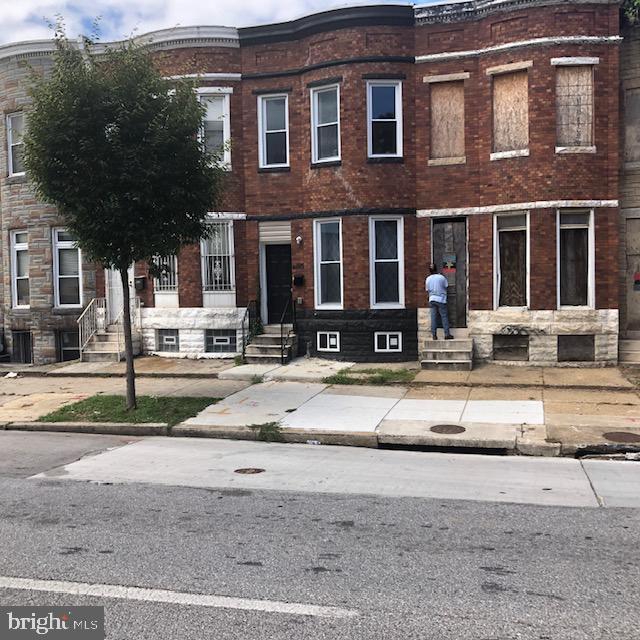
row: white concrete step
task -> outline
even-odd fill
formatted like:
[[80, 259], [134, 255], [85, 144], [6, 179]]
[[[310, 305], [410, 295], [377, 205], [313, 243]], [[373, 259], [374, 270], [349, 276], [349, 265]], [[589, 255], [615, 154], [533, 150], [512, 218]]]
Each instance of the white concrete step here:
[[421, 357], [425, 360], [436, 360], [459, 361], [472, 360], [472, 351], [465, 349], [431, 349], [423, 352]]
[[452, 340], [446, 340], [442, 339], [434, 340], [429, 339], [425, 341], [425, 350], [429, 351], [434, 350], [465, 350], [471, 352], [473, 348], [473, 341], [470, 339], [454, 339]]
[[[269, 345], [281, 345], [281, 335], [278, 331], [278, 333], [260, 334], [253, 337], [250, 344]], [[291, 342], [296, 338], [295, 334], [289, 334], [288, 335], [286, 331], [284, 335], [285, 341], [288, 336], [288, 341]]]
[[460, 371], [468, 371], [472, 370], [473, 364], [472, 359], [466, 360], [422, 360], [421, 365], [422, 369], [433, 370]]
[[[248, 355], [275, 355], [280, 356], [281, 350], [280, 344], [266, 345], [261, 345], [250, 343], [246, 348], [245, 353]], [[286, 353], [290, 352], [291, 348], [291, 344], [285, 344], [285, 351]]]
[[[263, 330], [265, 334], [276, 334], [279, 336], [281, 333], [281, 324], [272, 324], [270, 325], [264, 325]], [[293, 324], [285, 324], [283, 327], [284, 332], [286, 333], [293, 330]]]
[[[245, 353], [245, 359], [248, 364], [281, 364], [282, 362], [280, 354], [276, 355], [253, 354]], [[290, 354], [285, 354], [285, 364], [291, 359]]]
[[124, 358], [124, 353], [111, 352], [103, 351], [105, 352], [89, 351], [85, 350], [82, 354], [82, 360], [86, 362], [118, 362]]

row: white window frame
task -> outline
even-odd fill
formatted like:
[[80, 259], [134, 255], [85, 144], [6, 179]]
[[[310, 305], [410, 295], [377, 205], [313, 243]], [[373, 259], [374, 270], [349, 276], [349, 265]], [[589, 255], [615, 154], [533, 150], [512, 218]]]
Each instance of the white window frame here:
[[[233, 92], [233, 87], [200, 87], [196, 89], [200, 102], [203, 97], [219, 96], [223, 96], [223, 137], [224, 141], [223, 162], [226, 169], [231, 171], [231, 149], [229, 143], [231, 139], [230, 106], [230, 96]], [[201, 139], [204, 140], [204, 122], [200, 133]]]
[[[320, 352], [332, 352], [336, 353], [341, 351], [341, 346], [340, 331], [318, 331], [316, 334], [316, 350]], [[327, 348], [321, 348], [320, 346], [320, 335], [327, 335]], [[330, 336], [335, 336], [337, 341], [337, 347], [333, 348], [334, 347], [329, 346], [330, 340]]]
[[[312, 88], [310, 93], [311, 111], [311, 141], [312, 163], [316, 164], [320, 164], [328, 162], [336, 162], [341, 160], [341, 135], [340, 112], [340, 85], [335, 83]], [[337, 125], [337, 146], [338, 152], [335, 156], [323, 158], [319, 158], [318, 131], [320, 127]], [[336, 90], [336, 101], [337, 121], [330, 123], [318, 124], [318, 97], [320, 93]]]
[[[404, 218], [401, 216], [371, 216], [369, 219], [369, 256], [370, 306], [374, 309], [400, 309], [405, 308], [404, 240]], [[380, 303], [376, 302], [375, 297], [376, 286], [375, 275], [375, 266], [376, 262], [398, 262], [398, 283], [399, 301], [395, 303], [386, 302]], [[387, 259], [377, 260], [375, 256], [375, 221], [393, 221], [397, 222], [396, 228], [397, 236], [398, 257], [396, 261]]]
[[[403, 349], [403, 345], [402, 332], [398, 331], [387, 331], [383, 332], [374, 332], [374, 352], [379, 353], [401, 353]], [[383, 335], [386, 336], [387, 347], [383, 349], [378, 348], [378, 337]], [[398, 348], [389, 348], [389, 340], [390, 336], [398, 336]]]
[[[402, 81], [398, 80], [384, 80], [371, 80], [367, 81], [367, 132], [368, 158], [384, 158], [403, 157], [403, 123], [402, 100]], [[396, 124], [396, 154], [374, 154], [372, 151], [372, 88], [376, 86], [393, 86], [395, 89], [395, 102], [396, 116], [395, 120]]]
[[[342, 218], [329, 218], [314, 221], [314, 275], [315, 309], [342, 310], [344, 305], [344, 267], [343, 252], [342, 229]], [[340, 303], [321, 303], [321, 268], [321, 253], [320, 230], [323, 223], [339, 223], [340, 274]], [[333, 263], [336, 261], [324, 261]]]
[[[558, 310], [565, 310], [595, 309], [595, 228], [594, 221], [595, 213], [593, 209], [557, 209], [556, 214], [556, 286], [557, 297], [556, 304]], [[563, 213], [567, 214], [576, 213], [589, 213], [588, 234], [588, 262], [587, 285], [587, 305], [561, 305], [560, 276], [560, 261], [561, 257], [560, 246], [560, 220]], [[572, 227], [567, 225], [563, 228], [585, 228], [584, 225], [576, 225]]]
[[178, 268], [178, 256], [175, 254], [168, 256], [155, 256], [154, 261], [156, 268], [168, 267], [167, 272], [169, 276], [164, 284], [161, 277], [154, 276], [153, 281], [153, 288], [154, 294], [173, 294], [177, 293], [179, 289]]
[[[494, 300], [494, 310], [502, 309], [515, 310], [528, 310], [530, 307], [531, 294], [530, 296], [530, 263], [531, 259], [530, 240], [530, 211], [517, 211], [519, 212], [494, 214], [493, 219], [493, 234], [494, 240], [493, 244]], [[499, 302], [500, 298], [500, 268], [498, 218], [517, 217], [524, 215], [526, 218], [526, 265], [526, 305], [522, 306], [500, 306]]]
[[[11, 286], [12, 308], [17, 309], [26, 309], [30, 308], [30, 304], [26, 305], [20, 305], [17, 303], [18, 299], [17, 288], [17, 253], [20, 251], [24, 251], [29, 252], [28, 236], [26, 243], [17, 243], [16, 238], [18, 234], [28, 234], [27, 229], [13, 230], [10, 235], [11, 275]], [[26, 279], [30, 287], [30, 277], [29, 274], [25, 277], [21, 277], [20, 279]], [[31, 298], [31, 293], [29, 290], [29, 303]]]
[[229, 250], [229, 255], [230, 261], [229, 272], [230, 288], [218, 289], [208, 288], [207, 281], [207, 270], [205, 258], [216, 254], [206, 254], [205, 249], [207, 239], [203, 238], [200, 243], [200, 257], [201, 267], [202, 289], [204, 293], [234, 293], [236, 289], [235, 247], [234, 238], [234, 225], [232, 220], [221, 219], [209, 221], [207, 225], [223, 225], [227, 227]]
[[[57, 308], [81, 308], [83, 305], [83, 282], [82, 253], [76, 241], [58, 241], [58, 233], [67, 231], [63, 228], [53, 228], [53, 256], [54, 278], [54, 306]], [[58, 249], [76, 249], [78, 252], [78, 276], [61, 276], [59, 272], [59, 256]], [[79, 285], [79, 302], [74, 304], [60, 304], [60, 288], [59, 283], [61, 278], [71, 279], [78, 277]]]
[[13, 143], [13, 129], [12, 120], [20, 116], [23, 120], [23, 130], [24, 132], [25, 120], [24, 112], [15, 112], [7, 115], [6, 118], [7, 145], [8, 159], [8, 177], [19, 176], [24, 176], [26, 171], [16, 172], [13, 171], [13, 155], [12, 151], [14, 146], [20, 145], [24, 146], [24, 142], [18, 143]]
[[[159, 353], [180, 353], [180, 329], [156, 329], [156, 351]], [[161, 348], [166, 345], [165, 344], [169, 345], [172, 343], [164, 343], [164, 337], [168, 337], [175, 340], [174, 344], [178, 348], [174, 349], [165, 349]], [[175, 336], [164, 336], [160, 333], [164, 331], [171, 331], [175, 332]]]
[[[273, 93], [258, 96], [257, 104], [258, 116], [258, 152], [259, 168], [288, 168], [290, 165], [290, 138], [289, 115], [289, 97], [287, 93]], [[267, 133], [274, 133], [284, 131], [286, 135], [286, 163], [278, 163], [268, 164], [266, 154], [267, 147], [266, 143]], [[266, 130], [266, 105], [270, 99], [285, 99], [285, 130], [280, 129], [271, 131]]]

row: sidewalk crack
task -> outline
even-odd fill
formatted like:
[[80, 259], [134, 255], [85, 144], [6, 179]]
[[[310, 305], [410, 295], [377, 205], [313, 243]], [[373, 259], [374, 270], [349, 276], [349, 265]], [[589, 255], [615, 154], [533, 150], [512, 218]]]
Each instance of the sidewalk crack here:
[[592, 481], [584, 465], [582, 460], [579, 460], [580, 466], [588, 481], [595, 498], [599, 507], [605, 507], [604, 499], [600, 497], [596, 491]]

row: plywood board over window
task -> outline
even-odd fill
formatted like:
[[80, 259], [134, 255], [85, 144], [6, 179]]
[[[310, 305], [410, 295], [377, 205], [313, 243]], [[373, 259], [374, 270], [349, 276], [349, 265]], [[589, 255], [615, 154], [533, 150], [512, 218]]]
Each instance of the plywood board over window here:
[[464, 159], [465, 153], [464, 126], [464, 82], [459, 80], [454, 82], [440, 82], [431, 84], [431, 159]]
[[563, 147], [589, 147], [593, 145], [593, 66], [557, 66], [556, 87], [557, 133], [557, 145]]
[[640, 162], [640, 87], [636, 88], [627, 89], [625, 93], [625, 162]]
[[529, 141], [528, 79], [527, 70], [501, 74], [493, 76], [493, 150], [496, 153], [528, 149]]

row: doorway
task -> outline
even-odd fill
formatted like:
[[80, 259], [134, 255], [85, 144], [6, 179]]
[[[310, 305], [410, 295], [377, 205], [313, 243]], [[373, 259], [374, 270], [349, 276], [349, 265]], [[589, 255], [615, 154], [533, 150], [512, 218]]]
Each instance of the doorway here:
[[[107, 269], [105, 272], [105, 282], [107, 306], [107, 324], [113, 324], [123, 308], [124, 300], [122, 284], [120, 272], [114, 269]], [[134, 281], [134, 269], [132, 264], [128, 271], [128, 275], [130, 295], [130, 300], [133, 301], [136, 296]]]
[[[266, 315], [268, 324], [274, 324], [279, 323], [286, 306], [291, 299], [292, 276], [291, 249], [290, 244], [264, 244], [266, 284]], [[291, 305], [290, 304], [283, 321], [290, 323], [293, 317]]]
[[446, 277], [448, 282], [447, 298], [448, 302], [448, 313], [451, 327], [464, 329], [467, 325], [467, 241], [466, 218], [456, 218], [454, 219], [434, 219], [432, 226], [432, 258], [440, 273]]

